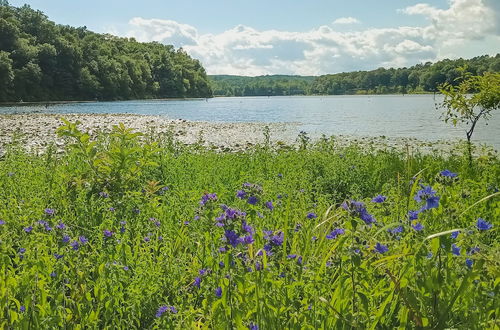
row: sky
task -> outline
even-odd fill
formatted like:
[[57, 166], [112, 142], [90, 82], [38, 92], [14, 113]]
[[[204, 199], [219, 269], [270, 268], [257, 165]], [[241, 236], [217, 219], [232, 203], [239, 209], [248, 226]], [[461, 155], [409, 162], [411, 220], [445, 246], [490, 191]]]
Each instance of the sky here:
[[191, 56], [200, 60], [209, 74], [259, 75], [276, 74], [318, 75], [323, 74], [375, 69], [379, 67], [402, 67], [448, 58], [469, 58], [485, 54], [494, 55], [500, 52], [500, 0], [273, 0], [145, 0], [139, 1], [117, 0], [91, 0], [83, 1], [61, 0], [9, 0], [11, 5], [18, 6], [25, 4], [42, 11], [56, 23], [77, 26], [85, 26], [92, 31], [134, 38], [139, 41], [156, 41], [185, 49]]

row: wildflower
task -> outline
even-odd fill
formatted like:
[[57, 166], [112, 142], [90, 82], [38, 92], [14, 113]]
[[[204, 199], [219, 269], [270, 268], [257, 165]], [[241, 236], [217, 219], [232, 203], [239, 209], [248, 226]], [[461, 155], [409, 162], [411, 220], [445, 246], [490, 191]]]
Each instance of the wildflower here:
[[465, 262], [465, 263], [468, 268], [472, 268], [473, 264], [473, 260], [468, 258], [467, 258]]
[[124, 266], [123, 269], [123, 270], [128, 271], [129, 269], [129, 267], [128, 266]]
[[454, 255], [459, 256], [460, 254], [461, 248], [456, 245], [457, 244], [452, 244], [452, 252]]
[[408, 217], [410, 221], [418, 219], [419, 210], [418, 212], [418, 210], [416, 211], [409, 211], [408, 213]]
[[0, 219], [0, 225], [4, 225], [6, 222], [4, 220]]
[[437, 208], [439, 206], [439, 202], [440, 198], [439, 196], [431, 196], [433, 197], [429, 197], [426, 201], [426, 203], [422, 209], [423, 210], [428, 210], [433, 208]]
[[67, 227], [66, 226], [61, 220], [56, 227], [58, 229], [63, 230]]
[[77, 250], [79, 249], [79, 245], [78, 241], [75, 240], [70, 242], [70, 246], [71, 246], [73, 250]]
[[300, 255], [297, 259], [297, 264], [302, 265], [303, 261], [303, 257], [301, 256]]
[[348, 202], [344, 202], [341, 207], [350, 212], [353, 216], [357, 216], [367, 224], [370, 225], [376, 222], [375, 218], [370, 214], [368, 212], [363, 202], [353, 201]]
[[420, 202], [436, 195], [436, 191], [433, 190], [431, 186], [422, 186], [421, 185], [422, 189], [418, 191], [416, 196], [414, 197], [415, 201]]
[[256, 205], [258, 202], [259, 201], [257, 197], [255, 196], [250, 196], [247, 201], [248, 204], [252, 205]]
[[220, 298], [222, 295], [222, 289], [221, 287], [217, 287], [215, 290], [215, 295]]
[[470, 249], [467, 253], [467, 255], [472, 255], [477, 253], [481, 250], [480, 249], [479, 247], [474, 247]]
[[330, 234], [326, 235], [326, 238], [329, 239], [335, 239], [336, 237], [345, 233], [345, 230], [340, 228], [336, 228], [338, 229], [334, 229]]
[[290, 259], [294, 259], [298, 256], [295, 254], [290, 254], [286, 256], [288, 257], [286, 258]]
[[248, 329], [251, 330], [259, 330], [259, 329], [258, 325], [252, 322], [248, 325]]
[[222, 261], [219, 262], [219, 267], [222, 268], [226, 267], [225, 266], [224, 262]]
[[281, 246], [283, 244], [284, 238], [284, 233], [281, 231], [280, 231], [275, 235], [274, 235], [270, 238], [270, 242], [274, 245], [277, 246]]
[[269, 201], [265, 203], [265, 205], [268, 209], [272, 211], [274, 208], [272, 201]]
[[169, 308], [166, 306], [160, 306], [157, 311], [156, 316], [158, 318], [162, 316], [162, 314], [166, 312]]
[[257, 211], [257, 216], [262, 219], [263, 217], [264, 219], [264, 215], [262, 213], [258, 212]]
[[26, 251], [26, 249], [24, 248], [20, 248], [19, 251], [20, 254], [24, 254]]
[[445, 177], [453, 178], [457, 177], [458, 174], [452, 172], [447, 169], [446, 169], [442, 171], [441, 170], [440, 175], [441, 175]]
[[381, 254], [386, 253], [384, 252], [388, 252], [389, 249], [388, 248], [386, 245], [383, 245], [379, 243], [377, 243], [375, 247], [375, 251]]
[[53, 256], [54, 256], [56, 260], [58, 260], [62, 258], [63, 258], [64, 255], [61, 255], [57, 253], [54, 253]]
[[108, 198], [109, 196], [110, 195], [106, 192], [101, 192], [100, 191], [99, 196], [103, 198]]
[[50, 208], [46, 208], [44, 211], [46, 215], [51, 216], [53, 216], [55, 214], [55, 210]]
[[68, 243], [70, 241], [70, 237], [68, 235], [64, 235], [62, 239], [63, 244], [64, 243]]
[[246, 192], [243, 190], [238, 190], [236, 194], [236, 197], [240, 199], [244, 199], [246, 196]]
[[200, 269], [199, 272], [200, 275], [203, 276], [207, 274], [208, 272], [208, 270], [206, 269]]
[[421, 223], [417, 223], [414, 225], [412, 225], [412, 228], [417, 231], [421, 231], [425, 228], [424, 227]]
[[375, 203], [381, 203], [386, 202], [384, 201], [388, 198], [387, 197], [382, 195], [377, 195], [379, 196], [374, 197], [371, 201]]
[[251, 234], [245, 236], [240, 238], [240, 243], [245, 244], [247, 245], [252, 243], [254, 242], [253, 235]]
[[193, 216], [195, 217], [193, 218], [195, 221], [200, 219], [200, 216], [199, 215], [195, 215], [197, 216]]
[[50, 275], [50, 277], [56, 277], [57, 275], [57, 273], [55, 272], [51, 272]]
[[144, 239], [145, 242], [149, 242], [150, 241], [150, 237], [149, 236], [145, 236]]
[[226, 248], [225, 247], [221, 247], [218, 249], [220, 253], [222, 253], [226, 252]]
[[194, 281], [193, 285], [197, 287], [198, 288], [200, 288], [201, 280], [201, 278], [200, 277], [196, 277], [194, 280]]
[[254, 231], [253, 227], [249, 225], [244, 221], [242, 223], [242, 229], [246, 232], [252, 234], [254, 233]]
[[456, 239], [458, 237], [459, 233], [459, 231], [456, 231], [452, 232], [450, 236], [452, 239]]
[[313, 212], [311, 212], [306, 215], [306, 216], [308, 219], [312, 219], [317, 218], [317, 215]]
[[433, 254], [434, 253], [430, 252], [427, 254], [427, 258], [430, 259], [432, 258]]
[[206, 205], [209, 201], [216, 201], [217, 199], [217, 195], [214, 193], [208, 193], [204, 195], [203, 195], [200, 202], [198, 203], [202, 206]]
[[283, 176], [283, 174], [279, 173], [277, 175], [278, 178], [282, 178]]
[[20, 306], [19, 312], [20, 311], [22, 313], [24, 313], [26, 311], [26, 307], [24, 306]]
[[491, 229], [493, 225], [490, 223], [489, 223], [483, 219], [478, 217], [476, 225], [479, 230], [483, 231]]
[[109, 210], [109, 211], [114, 212], [115, 210], [115, 208], [114, 207], [110, 207]]
[[88, 241], [88, 240], [85, 236], [81, 236], [80, 235], [79, 240], [82, 244], [86, 244]]
[[30, 233], [32, 231], [33, 227], [31, 226], [27, 227], [25, 227], [24, 230], [26, 233]]
[[403, 228], [402, 226], [398, 226], [392, 229], [388, 229], [388, 232], [392, 234], [395, 234], [403, 232]]
[[231, 246], [235, 247], [240, 243], [239, 236], [237, 233], [231, 230], [226, 230], [225, 232], [225, 236], [227, 241]]
[[111, 231], [107, 229], [103, 231], [103, 233], [106, 239], [107, 238], [108, 238], [112, 237], [114, 233]]

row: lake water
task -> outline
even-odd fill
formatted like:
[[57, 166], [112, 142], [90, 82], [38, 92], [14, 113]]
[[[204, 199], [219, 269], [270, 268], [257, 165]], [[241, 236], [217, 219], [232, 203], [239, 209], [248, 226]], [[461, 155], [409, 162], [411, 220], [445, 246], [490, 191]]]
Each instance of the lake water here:
[[[339, 135], [402, 137], [412, 137], [424, 140], [453, 140], [465, 138], [465, 128], [455, 128], [450, 124], [443, 123], [440, 119], [440, 111], [436, 110], [435, 103], [441, 101], [441, 96], [425, 95], [382, 95], [380, 96], [303, 96], [281, 97], [225, 97], [209, 99], [183, 100], [156, 100], [59, 104], [51, 106], [22, 106], [0, 107], [0, 113], [40, 112], [47, 113], [128, 113], [166, 116], [172, 119], [185, 119], [194, 121], [225, 122], [290, 122], [297, 123], [298, 131], [303, 130], [315, 137], [322, 135]], [[474, 135], [474, 141], [488, 144], [500, 151], [500, 113], [495, 113], [486, 125], [484, 120], [477, 125]]]

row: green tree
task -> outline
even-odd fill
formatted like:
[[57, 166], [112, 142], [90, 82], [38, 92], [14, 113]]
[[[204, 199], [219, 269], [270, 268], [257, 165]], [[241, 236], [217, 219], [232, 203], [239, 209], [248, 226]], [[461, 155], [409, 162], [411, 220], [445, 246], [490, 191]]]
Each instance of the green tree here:
[[443, 118], [446, 123], [450, 122], [455, 126], [460, 123], [467, 125], [466, 135], [468, 144], [469, 160], [472, 161], [471, 148], [471, 140], [478, 121], [482, 118], [486, 120], [490, 118], [492, 112], [500, 108], [500, 73], [493, 73], [487, 72], [483, 75], [473, 75], [466, 71], [465, 67], [461, 69], [462, 75], [459, 83], [455, 86], [448, 83], [442, 84], [439, 88], [440, 92], [444, 95], [444, 99], [442, 103], [443, 111]]

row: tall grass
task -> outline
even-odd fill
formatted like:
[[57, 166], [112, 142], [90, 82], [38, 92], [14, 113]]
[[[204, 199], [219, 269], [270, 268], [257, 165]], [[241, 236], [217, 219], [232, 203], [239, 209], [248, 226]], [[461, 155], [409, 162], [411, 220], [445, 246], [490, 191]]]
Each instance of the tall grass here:
[[[299, 146], [274, 146], [269, 142], [241, 152], [217, 153], [199, 145], [185, 146], [177, 144], [170, 135], [141, 135], [121, 126], [94, 140], [68, 121], [58, 132], [68, 140], [65, 152], [59, 155], [52, 147], [40, 156], [24, 152], [18, 145], [12, 145], [0, 162], [0, 326], [4, 328], [257, 328], [464, 328], [499, 328], [499, 277], [500, 161], [494, 156], [483, 157], [470, 168], [466, 158], [367, 150], [358, 146], [338, 147], [333, 138], [312, 142], [302, 135]], [[453, 176], [443, 170], [447, 169], [459, 175]]]

